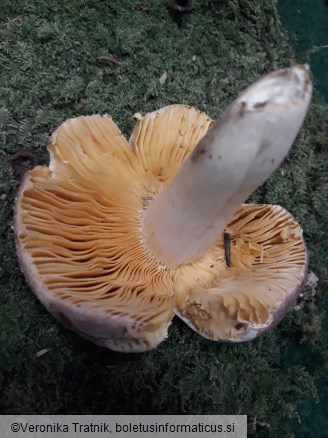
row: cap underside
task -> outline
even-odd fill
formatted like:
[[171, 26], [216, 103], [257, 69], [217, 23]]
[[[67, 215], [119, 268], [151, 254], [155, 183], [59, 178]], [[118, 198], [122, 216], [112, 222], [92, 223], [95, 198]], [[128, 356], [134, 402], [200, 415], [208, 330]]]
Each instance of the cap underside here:
[[243, 205], [227, 228], [231, 242], [231, 267], [227, 267], [223, 236], [218, 236], [217, 244], [197, 260], [171, 270], [151, 257], [143, 242], [141, 223], [143, 212], [155, 196], [172, 181], [182, 164], [213, 123], [204, 113], [188, 106], [174, 105], [147, 115], [137, 122], [129, 144], [109, 116], [93, 116], [70, 119], [57, 129], [51, 139], [48, 148], [51, 157], [49, 167], [37, 166], [25, 176], [17, 198], [15, 214], [15, 229], [19, 259], [27, 280], [38, 297], [49, 310], [67, 326], [96, 343], [119, 351], [143, 351], [153, 348], [166, 337], [175, 306], [177, 313], [198, 332], [213, 339], [247, 339], [247, 333], [255, 327], [263, 328], [268, 325], [278, 309], [292, 302], [295, 292], [303, 280], [307, 262], [306, 250], [300, 227], [285, 210], [277, 206]]

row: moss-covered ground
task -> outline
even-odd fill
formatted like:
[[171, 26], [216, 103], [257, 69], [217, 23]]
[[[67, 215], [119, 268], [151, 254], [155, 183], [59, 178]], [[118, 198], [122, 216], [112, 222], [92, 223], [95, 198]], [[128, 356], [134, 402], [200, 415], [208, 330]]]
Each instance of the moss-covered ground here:
[[[312, 72], [315, 85], [317, 90], [327, 103], [328, 100], [328, 2], [324, 0], [299, 0], [291, 2], [287, 0], [279, 0], [278, 7], [283, 27], [287, 30], [289, 36], [289, 40], [296, 53], [298, 62], [310, 62]], [[325, 402], [328, 398], [328, 380], [327, 374], [317, 382], [319, 403], [310, 398], [300, 407], [299, 412], [302, 421], [294, 425], [293, 429], [295, 432], [296, 436], [307, 437], [319, 437], [327, 435], [328, 413], [328, 404]], [[302, 346], [296, 346], [288, 351], [288, 357], [291, 361], [293, 357], [307, 354], [306, 350], [303, 350]], [[327, 313], [328, 305], [328, 301], [326, 300], [324, 309], [326, 314], [323, 320], [324, 332], [327, 333], [328, 327], [328, 317]], [[326, 257], [328, 252], [327, 236], [324, 244]], [[315, 365], [316, 357], [310, 358]]]
[[287, 0], [279, 0], [278, 4], [278, 8], [283, 26], [289, 34], [291, 44], [300, 62], [310, 62], [316, 88], [328, 103], [328, 4], [327, 0], [297, 0], [293, 1]]
[[[121, 354], [96, 347], [60, 326], [43, 308], [26, 284], [16, 259], [12, 223], [12, 209], [18, 184], [12, 173], [10, 156], [28, 146], [38, 154], [42, 163], [47, 163], [46, 142], [50, 133], [68, 117], [99, 112], [111, 114], [127, 136], [134, 125], [133, 114], [138, 111], [144, 113], [171, 103], [184, 103], [196, 106], [214, 117], [246, 86], [266, 72], [292, 64], [294, 60], [285, 35], [281, 33], [274, 0], [193, 0], [191, 11], [183, 17], [182, 23], [177, 23], [169, 12], [166, 0], [57, 0], [1, 0], [0, 28], [0, 234], [0, 409], [0, 413], [105, 414], [179, 414], [248, 414], [250, 437], [292, 437], [299, 420], [299, 409], [304, 401], [315, 400], [325, 403], [317, 394], [319, 379], [326, 373], [327, 353], [324, 332], [320, 329], [324, 295], [327, 285], [327, 261], [328, 153], [326, 109], [315, 99], [304, 127], [292, 151], [281, 167], [251, 198], [257, 202], [279, 203], [293, 213], [303, 227], [310, 254], [310, 267], [320, 278], [317, 295], [313, 301], [300, 303], [273, 332], [253, 342], [239, 345], [218, 344], [205, 340], [176, 319], [170, 328], [169, 338], [155, 350], [144, 354]], [[119, 63], [95, 58], [112, 55]], [[159, 80], [165, 71], [168, 78], [163, 85]], [[36, 353], [45, 348], [49, 351], [38, 358]]]

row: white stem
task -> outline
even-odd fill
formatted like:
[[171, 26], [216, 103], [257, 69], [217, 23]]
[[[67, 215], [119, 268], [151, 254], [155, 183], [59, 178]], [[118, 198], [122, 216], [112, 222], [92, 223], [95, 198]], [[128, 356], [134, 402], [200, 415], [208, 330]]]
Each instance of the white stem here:
[[291, 68], [277, 71], [266, 76], [246, 89], [228, 108], [216, 122], [183, 165], [171, 184], [152, 201], [144, 216], [143, 225], [145, 243], [152, 256], [171, 267], [190, 261], [200, 256], [214, 244], [235, 212], [254, 190], [265, 181], [280, 164], [288, 152], [304, 120], [312, 94], [312, 86], [307, 66], [295, 66]]

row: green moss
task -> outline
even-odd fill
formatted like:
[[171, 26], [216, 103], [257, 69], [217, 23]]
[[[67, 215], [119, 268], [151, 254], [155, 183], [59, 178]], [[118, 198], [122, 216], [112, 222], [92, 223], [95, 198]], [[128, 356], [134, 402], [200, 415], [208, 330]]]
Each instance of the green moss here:
[[328, 32], [327, 27], [328, 13], [327, 2], [314, 0], [298, 0], [294, 2], [287, 0], [279, 0], [278, 5], [278, 9], [281, 13], [282, 23], [289, 33], [291, 37], [291, 42], [295, 49], [299, 62], [309, 62], [314, 75], [314, 79], [317, 89], [328, 103]]
[[[98, 112], [108, 112], [128, 136], [134, 124], [132, 115], [137, 111], [145, 113], [170, 103], [184, 103], [196, 106], [214, 117], [247, 85], [266, 72], [293, 63], [293, 57], [285, 36], [281, 34], [274, 1], [248, 0], [192, 1], [193, 8], [179, 27], [171, 18], [164, 0], [142, 1], [60, 0], [56, 2], [41, 0], [3, 0], [0, 30], [0, 182], [1, 205], [0, 336], [0, 410], [4, 413], [172, 413], [226, 414], [241, 413], [249, 415], [250, 436], [291, 436], [299, 404], [316, 396], [317, 378], [322, 370], [325, 347], [320, 330], [323, 296], [328, 277], [323, 234], [327, 232], [328, 158], [324, 108], [315, 103], [292, 152], [272, 178], [251, 197], [255, 201], [281, 204], [293, 213], [303, 226], [310, 253], [311, 267], [321, 279], [318, 295], [314, 303], [303, 303], [300, 310], [293, 310], [275, 331], [254, 342], [240, 345], [217, 344], [203, 339], [179, 321], [173, 321], [168, 338], [156, 351], [138, 355], [117, 353], [98, 348], [62, 328], [42, 307], [26, 284], [16, 259], [12, 226], [12, 208], [17, 187], [10, 168], [10, 156], [22, 148], [32, 146], [45, 164], [48, 160], [45, 145], [49, 135], [65, 118]], [[319, 359], [317, 368], [303, 357], [290, 356], [300, 341]], [[119, 66], [106, 62], [94, 62], [95, 57], [112, 53], [120, 62]], [[165, 70], [168, 76], [166, 83], [160, 86], [159, 79]], [[50, 351], [38, 359], [34, 353], [44, 348]], [[270, 425], [253, 427], [255, 420]], [[288, 418], [292, 419], [289, 425], [283, 422]]]

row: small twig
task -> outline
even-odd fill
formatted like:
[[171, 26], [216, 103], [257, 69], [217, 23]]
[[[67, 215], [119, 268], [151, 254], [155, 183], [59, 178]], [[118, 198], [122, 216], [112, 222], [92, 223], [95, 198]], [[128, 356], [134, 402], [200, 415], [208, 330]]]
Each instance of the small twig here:
[[99, 62], [100, 61], [104, 61], [109, 62], [115, 65], [119, 66], [121, 63], [120, 61], [113, 56], [111, 55], [105, 55], [103, 56], [99, 56], [93, 59], [92, 62], [95, 63]]
[[225, 259], [226, 263], [229, 268], [231, 265], [231, 245], [230, 234], [225, 231], [224, 231], [223, 235], [224, 239]]

